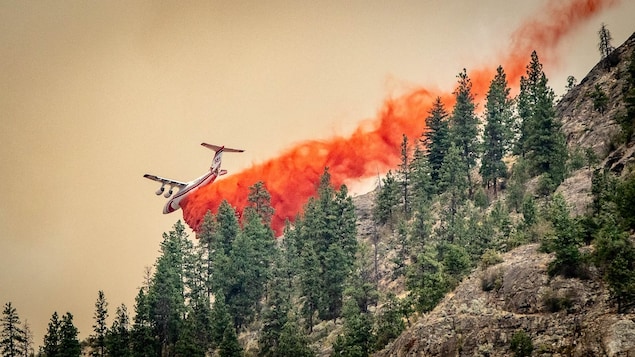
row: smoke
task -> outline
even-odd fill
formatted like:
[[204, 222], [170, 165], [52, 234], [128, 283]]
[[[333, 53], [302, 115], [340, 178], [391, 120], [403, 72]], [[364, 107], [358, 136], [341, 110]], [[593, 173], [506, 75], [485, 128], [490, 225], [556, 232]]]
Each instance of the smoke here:
[[[182, 202], [184, 220], [196, 231], [208, 209], [215, 212], [222, 200], [226, 200], [240, 212], [246, 206], [250, 186], [259, 181], [263, 181], [271, 195], [271, 202], [275, 211], [271, 227], [280, 235], [286, 219], [292, 221], [308, 199], [316, 193], [316, 186], [325, 167], [329, 167], [332, 183], [336, 187], [354, 180], [367, 178], [396, 167], [400, 160], [400, 145], [404, 133], [412, 143], [420, 137], [425, 129], [425, 119], [436, 96], [440, 96], [450, 112], [454, 101], [452, 93], [444, 93], [418, 88], [396, 98], [386, 98], [376, 119], [363, 121], [349, 137], [335, 137], [325, 140], [308, 140], [291, 147], [280, 155], [199, 189]], [[600, 11], [619, 2], [615, 0], [570, 0], [548, 3], [540, 15], [526, 21], [512, 34], [509, 52], [499, 55], [501, 62], [468, 72], [473, 85], [473, 92], [479, 94], [478, 99], [483, 99], [498, 65], [502, 65], [507, 75], [510, 86], [517, 89], [520, 76], [524, 74], [531, 52], [537, 50], [542, 63], [556, 64], [555, 49], [563, 38]]]

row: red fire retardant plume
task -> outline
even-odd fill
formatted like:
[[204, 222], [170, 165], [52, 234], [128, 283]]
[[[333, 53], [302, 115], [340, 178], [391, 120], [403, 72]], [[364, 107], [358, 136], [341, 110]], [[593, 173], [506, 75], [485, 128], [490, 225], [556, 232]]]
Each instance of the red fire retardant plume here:
[[[329, 167], [332, 183], [336, 188], [351, 180], [368, 178], [396, 167], [400, 160], [400, 146], [403, 133], [413, 142], [420, 137], [425, 130], [425, 119], [435, 98], [440, 95], [449, 112], [454, 101], [452, 93], [439, 93], [420, 88], [399, 97], [386, 99], [376, 119], [363, 122], [349, 137], [335, 137], [325, 140], [311, 140], [299, 143], [276, 157], [201, 188], [186, 199], [182, 204], [184, 219], [190, 227], [196, 231], [208, 209], [215, 213], [222, 200], [226, 200], [241, 213], [246, 204], [250, 186], [259, 181], [263, 181], [271, 195], [271, 203], [275, 211], [271, 227], [280, 235], [286, 219], [292, 220], [308, 199], [316, 193], [316, 186], [325, 167]], [[468, 73], [473, 85], [473, 93], [479, 94], [477, 99], [483, 99], [497, 67], [500, 63], [506, 72], [510, 86], [517, 88], [520, 76], [524, 74], [532, 50], [537, 50], [542, 63], [555, 63], [554, 51], [563, 37], [600, 11], [618, 2], [614, 0], [571, 0], [549, 2], [539, 19], [529, 19], [513, 33], [509, 53], [500, 55], [501, 61]]]

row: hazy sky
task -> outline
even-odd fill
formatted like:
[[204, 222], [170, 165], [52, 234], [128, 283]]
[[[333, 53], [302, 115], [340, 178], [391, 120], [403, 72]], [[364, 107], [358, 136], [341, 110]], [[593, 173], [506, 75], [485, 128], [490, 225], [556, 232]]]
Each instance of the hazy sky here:
[[[125, 303], [131, 313], [145, 268], [154, 264], [162, 237], [182, 214], [162, 215], [165, 199], [153, 195], [158, 185], [142, 178], [145, 172], [188, 182], [208, 169], [212, 153], [198, 145], [203, 141], [245, 149], [246, 153], [224, 156], [223, 166], [232, 173], [269, 158], [301, 140], [346, 135], [362, 120], [374, 117], [385, 98], [418, 86], [451, 90], [462, 67], [498, 66], [496, 59], [509, 45], [509, 37], [522, 21], [543, 16], [544, 1], [489, 0], [485, 1], [191, 1], [187, 4], [143, 1], [5, 1], [0, 2], [0, 175], [3, 196], [0, 205], [0, 303], [12, 301], [23, 321], [28, 319], [39, 346], [53, 311], [73, 313], [82, 338], [92, 333], [94, 306], [98, 290], [104, 290], [113, 316], [117, 305]], [[635, 30], [635, 1], [624, 1], [602, 12], [579, 28], [558, 47], [559, 62], [544, 66], [553, 88], [562, 93], [567, 75], [581, 79], [599, 59], [597, 32], [602, 22], [606, 23], [617, 47]]]

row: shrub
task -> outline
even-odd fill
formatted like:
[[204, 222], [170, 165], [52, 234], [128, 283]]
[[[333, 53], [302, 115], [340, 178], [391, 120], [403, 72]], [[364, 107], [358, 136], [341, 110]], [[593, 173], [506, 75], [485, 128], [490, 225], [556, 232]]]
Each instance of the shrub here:
[[533, 349], [533, 344], [531, 338], [522, 330], [518, 330], [520, 331], [515, 332], [511, 340], [511, 349], [514, 354], [514, 356], [521, 357], [531, 356]]
[[545, 293], [542, 297], [542, 301], [547, 311], [553, 313], [571, 308], [573, 304], [574, 297], [572, 291], [564, 295], [560, 294], [550, 289], [545, 292]]
[[481, 258], [481, 267], [482, 269], [486, 269], [486, 268], [500, 263], [504, 261], [503, 260], [502, 258], [496, 251], [491, 249], [487, 249], [483, 254]]
[[502, 287], [503, 283], [503, 278], [504, 274], [503, 270], [499, 268], [500, 269], [491, 269], [485, 272], [481, 278], [481, 287], [483, 291], [497, 291]]

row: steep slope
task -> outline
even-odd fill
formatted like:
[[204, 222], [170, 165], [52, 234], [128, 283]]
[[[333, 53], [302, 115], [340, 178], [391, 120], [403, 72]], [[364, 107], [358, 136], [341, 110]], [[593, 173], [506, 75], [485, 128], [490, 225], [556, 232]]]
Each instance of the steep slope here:
[[[424, 315], [411, 327], [376, 356], [512, 356], [511, 342], [514, 334], [521, 331], [532, 341], [534, 348], [533, 356], [569, 355], [574, 356], [620, 356], [635, 355], [635, 314], [617, 315], [614, 307], [608, 303], [608, 292], [596, 271], [591, 271], [589, 280], [548, 278], [545, 269], [554, 256], [538, 252], [536, 244], [520, 247], [503, 255], [504, 262], [483, 270], [476, 270], [467, 278], [432, 311]], [[590, 147], [600, 161], [600, 166], [619, 174], [635, 161], [635, 146], [633, 142], [625, 142], [619, 138], [621, 127], [617, 120], [625, 111], [623, 99], [627, 65], [635, 48], [635, 33], [623, 45], [616, 49], [611, 59], [611, 67], [605, 60], [597, 64], [581, 82], [561, 99], [557, 107], [557, 115], [561, 118], [569, 149], [583, 151]], [[584, 168], [573, 173], [558, 189], [572, 207], [575, 214], [582, 214], [590, 200], [592, 170]], [[595, 107], [592, 94], [598, 88], [608, 95], [607, 108], [602, 111]], [[495, 287], [491, 290], [483, 289], [484, 284]]]
[[[552, 255], [537, 252], [538, 244], [529, 244], [504, 254], [504, 262], [483, 270], [477, 270], [467, 278], [431, 312], [421, 317], [419, 321], [384, 350], [375, 356], [511, 356], [510, 347], [512, 336], [518, 331], [524, 331], [532, 340], [536, 355], [616, 356], [622, 353], [635, 353], [635, 315], [616, 315], [607, 303], [607, 293], [597, 278], [587, 280], [556, 278], [550, 279], [546, 272], [548, 263], [553, 259]], [[483, 282], [495, 281], [493, 290], [483, 291]]]
[[[611, 59], [614, 65], [607, 69], [607, 60], [600, 61], [579, 84], [566, 93], [559, 102], [556, 108], [556, 114], [562, 121], [562, 128], [566, 135], [569, 147], [577, 147], [592, 148], [599, 158], [605, 158], [614, 152], [617, 147], [620, 126], [616, 120], [619, 116], [624, 114], [625, 110], [623, 98], [623, 89], [627, 79], [626, 70], [632, 53], [635, 48], [635, 33], [613, 52]], [[608, 95], [607, 108], [602, 112], [595, 109], [593, 95], [596, 85]], [[611, 168], [616, 164], [611, 162]]]

